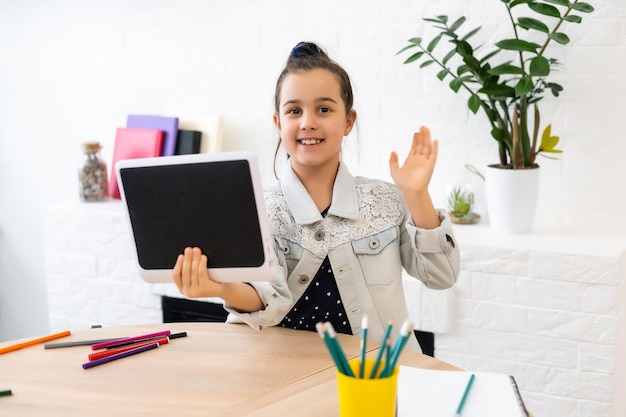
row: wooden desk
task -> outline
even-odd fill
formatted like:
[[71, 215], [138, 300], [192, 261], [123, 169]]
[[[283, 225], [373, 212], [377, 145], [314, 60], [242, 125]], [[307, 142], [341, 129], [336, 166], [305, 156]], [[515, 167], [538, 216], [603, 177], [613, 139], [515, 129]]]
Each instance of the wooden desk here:
[[[205, 323], [171, 323], [96, 329], [75, 332], [70, 336], [56, 341], [84, 340], [112, 337], [134, 336], [169, 329], [173, 332], [187, 331], [188, 337], [175, 340], [156, 349], [86, 370], [81, 367], [91, 350], [89, 346], [49, 349], [37, 345], [0, 355], [0, 389], [11, 389], [14, 395], [0, 398], [0, 414], [15, 417], [31, 416], [90, 417], [119, 415], [124, 417], [185, 416], [217, 416], [222, 417], [296, 415], [300, 416], [338, 416], [338, 406], [334, 363], [317, 333], [276, 328], [269, 328], [259, 332], [241, 324]], [[405, 351], [401, 359], [403, 364], [437, 369], [458, 369], [427, 356]], [[339, 335], [343, 349], [349, 358], [359, 356], [359, 337]], [[369, 354], [374, 356], [379, 344], [375, 341], [369, 341]]]

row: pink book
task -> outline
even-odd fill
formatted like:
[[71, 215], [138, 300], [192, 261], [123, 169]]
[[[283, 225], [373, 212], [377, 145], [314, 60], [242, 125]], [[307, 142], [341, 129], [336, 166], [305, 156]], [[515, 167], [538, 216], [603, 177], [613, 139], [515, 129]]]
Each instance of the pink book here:
[[160, 156], [163, 137], [163, 131], [155, 129], [133, 128], [122, 128], [117, 128], [112, 162], [108, 193], [111, 198], [121, 199], [120, 193], [115, 170], [115, 164], [121, 160]]

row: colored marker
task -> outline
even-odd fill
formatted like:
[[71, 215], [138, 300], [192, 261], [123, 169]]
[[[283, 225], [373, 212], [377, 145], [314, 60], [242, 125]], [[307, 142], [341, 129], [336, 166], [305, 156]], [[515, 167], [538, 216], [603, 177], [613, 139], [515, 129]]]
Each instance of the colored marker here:
[[91, 346], [92, 350], [98, 350], [114, 344], [118, 342], [135, 342], [148, 340], [148, 339], [161, 336], [167, 336], [171, 334], [170, 330], [166, 330], [164, 331], [133, 337], [120, 339], [116, 341], [112, 341], [95, 344]]
[[69, 330], [65, 331], [34, 339], [28, 341], [15, 344], [0, 348], [0, 354], [2, 354], [20, 349], [26, 347], [52, 340], [68, 336], [72, 333]]
[[[117, 344], [117, 342], [106, 346], [106, 350], [114, 349], [135, 344], [139, 342], [144, 342], [158, 340], [163, 338], [163, 336], [155, 336], [157, 337], [152, 337], [144, 339], [137, 341], [138, 340], [132, 341], [134, 340], [127, 341], [123, 340]], [[179, 333], [172, 334], [165, 336], [170, 340], [184, 337], [188, 336], [186, 332], [181, 332]]]
[[12, 394], [12, 390], [8, 389], [9, 390], [4, 390], [0, 391], [0, 397], [9, 396], [13, 395]]
[[82, 365], [83, 369], [87, 369], [107, 363], [120, 359], [156, 348], [160, 345], [156, 342], [147, 345], [116, 354], [85, 363]]
[[88, 355], [89, 361], [93, 361], [102, 358], [114, 355], [123, 352], [141, 347], [155, 343], [162, 344], [167, 344], [169, 341], [168, 337], [159, 339], [141, 342], [137, 342], [137, 343], [114, 349], [109, 349], [94, 353]]

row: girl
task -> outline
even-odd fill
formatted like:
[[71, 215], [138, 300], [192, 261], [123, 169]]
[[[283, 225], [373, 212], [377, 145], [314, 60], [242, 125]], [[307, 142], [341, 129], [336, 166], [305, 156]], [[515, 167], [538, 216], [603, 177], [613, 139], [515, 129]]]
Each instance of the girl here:
[[178, 258], [174, 270], [174, 281], [182, 294], [188, 297], [221, 297], [229, 314], [258, 329], [274, 325], [315, 331], [316, 322], [329, 321], [339, 333], [361, 334], [361, 317], [367, 313], [370, 337], [380, 339], [390, 318], [400, 323], [408, 317], [402, 283], [402, 268], [429, 288], [442, 289], [451, 287], [456, 281], [459, 269], [459, 252], [447, 214], [434, 208], [428, 190], [437, 157], [438, 141], [431, 139], [429, 130], [424, 126], [414, 135], [411, 150], [402, 167], [395, 152], [389, 157], [390, 172], [395, 184], [352, 176], [340, 159], [343, 138], [349, 134], [356, 121], [351, 83], [347, 73], [315, 44], [302, 42], [294, 47], [276, 84], [274, 123], [279, 133], [279, 143], [286, 151], [288, 159], [282, 178], [273, 188], [266, 190], [265, 199], [279, 265], [276, 277], [271, 283], [221, 283], [211, 280], [207, 270], [207, 257], [197, 248], [186, 248]]

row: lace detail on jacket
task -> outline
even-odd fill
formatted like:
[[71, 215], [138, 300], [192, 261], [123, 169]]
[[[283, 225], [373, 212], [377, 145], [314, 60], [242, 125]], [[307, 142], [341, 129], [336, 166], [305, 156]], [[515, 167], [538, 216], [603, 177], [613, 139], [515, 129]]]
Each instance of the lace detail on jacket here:
[[[358, 202], [358, 218], [354, 220], [330, 215], [318, 222], [307, 225], [298, 225], [292, 215], [282, 191], [278, 186], [266, 191], [264, 196], [272, 234], [277, 238], [285, 239], [298, 244], [321, 258], [325, 257], [329, 251], [345, 243], [367, 237], [402, 224], [406, 214], [405, 207], [401, 196], [395, 185], [380, 181], [366, 180], [369, 182], [357, 182], [356, 187]], [[324, 237], [320, 240], [318, 232], [324, 233]]]

